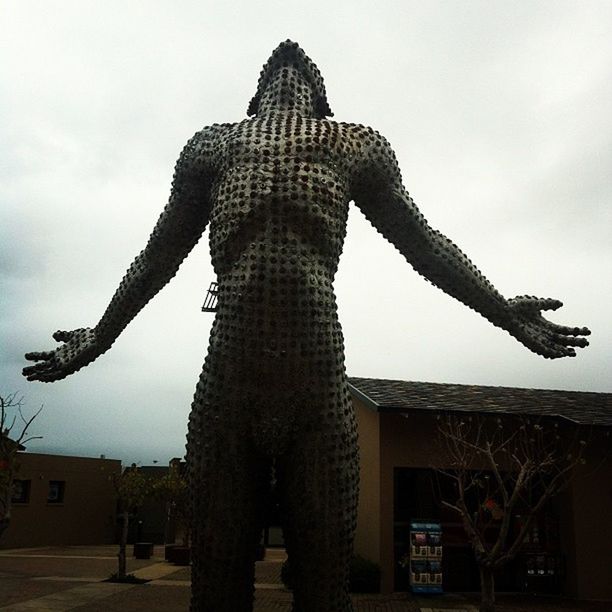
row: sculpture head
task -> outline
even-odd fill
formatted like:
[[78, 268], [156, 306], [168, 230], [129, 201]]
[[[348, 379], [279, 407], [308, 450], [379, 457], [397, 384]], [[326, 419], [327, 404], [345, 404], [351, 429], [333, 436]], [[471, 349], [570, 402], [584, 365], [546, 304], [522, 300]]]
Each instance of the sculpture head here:
[[247, 112], [249, 116], [258, 115], [274, 110], [297, 110], [316, 118], [322, 118], [333, 115], [328, 103], [323, 79], [317, 67], [296, 42], [286, 40], [276, 48], [264, 66], [260, 74], [257, 90], [249, 105]]

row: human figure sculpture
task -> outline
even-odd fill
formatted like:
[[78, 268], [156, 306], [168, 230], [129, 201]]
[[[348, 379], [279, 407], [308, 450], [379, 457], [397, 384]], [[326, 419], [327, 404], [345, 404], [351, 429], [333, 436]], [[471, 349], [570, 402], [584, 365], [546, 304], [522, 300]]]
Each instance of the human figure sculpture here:
[[170, 198], [146, 246], [131, 265], [97, 326], [52, 335], [61, 345], [53, 351], [26, 354], [26, 359], [38, 362], [23, 370], [28, 379], [52, 383], [80, 369], [108, 350], [123, 329], [174, 274], [210, 222], [210, 249], [218, 284], [218, 309], [211, 333], [208, 353], [195, 393], [189, 422], [187, 458], [192, 500], [193, 544], [192, 610], [200, 612], [241, 612], [252, 610], [255, 551], [260, 535], [273, 460], [283, 509], [285, 539], [294, 578], [294, 611], [299, 612], [347, 612], [353, 609], [346, 585], [356, 519], [358, 487], [358, 458], [356, 425], [344, 367], [343, 342], [332, 284], [343, 245], [349, 203], [352, 199], [376, 228], [419, 273], [542, 356], [552, 358], [575, 355], [575, 347], [584, 347], [589, 329], [560, 326], [543, 319], [540, 311], [560, 308], [561, 301], [524, 296], [505, 300], [456, 246], [428, 224], [404, 188], [394, 153], [385, 139], [369, 127], [332, 121], [320, 71], [295, 42], [282, 42], [264, 66], [245, 120], [232, 124], [216, 124], [197, 132], [184, 148], [177, 163]]

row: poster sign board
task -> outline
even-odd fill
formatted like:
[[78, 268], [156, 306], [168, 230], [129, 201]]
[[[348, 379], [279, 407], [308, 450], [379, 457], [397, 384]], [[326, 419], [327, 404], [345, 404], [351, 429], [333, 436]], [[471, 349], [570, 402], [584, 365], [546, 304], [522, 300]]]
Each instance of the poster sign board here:
[[411, 521], [410, 526], [410, 583], [412, 591], [416, 593], [442, 593], [442, 531], [440, 522], [418, 521]]

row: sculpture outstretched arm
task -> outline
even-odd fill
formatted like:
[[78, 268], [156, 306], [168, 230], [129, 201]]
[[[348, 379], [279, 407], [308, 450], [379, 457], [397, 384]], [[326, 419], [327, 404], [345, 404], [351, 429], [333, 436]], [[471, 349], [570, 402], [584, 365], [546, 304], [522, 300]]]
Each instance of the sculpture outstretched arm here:
[[22, 371], [29, 381], [51, 382], [64, 378], [87, 365], [108, 350], [121, 332], [146, 304], [176, 273], [180, 265], [200, 238], [208, 222], [210, 185], [212, 181], [212, 171], [206, 161], [206, 132], [200, 132], [189, 141], [183, 150], [176, 165], [170, 198], [155, 227], [145, 248], [135, 259], [127, 271], [104, 314], [94, 329], [84, 328], [71, 331], [57, 331], [52, 337], [62, 344], [53, 351], [27, 353], [26, 359], [37, 362]]
[[521, 296], [508, 300], [501, 295], [456, 245], [438, 231], [431, 228], [403, 186], [395, 155], [386, 141], [376, 133], [370, 133], [369, 138], [371, 144], [355, 177], [352, 192], [355, 203], [380, 233], [396, 247], [416, 271], [442, 290], [478, 312], [496, 326], [503, 328], [532, 351], [547, 358], [575, 356], [575, 347], [585, 347], [589, 343], [583, 336], [591, 334], [587, 328], [574, 328], [554, 324], [543, 317], [541, 311], [558, 309], [562, 304], [559, 300]]

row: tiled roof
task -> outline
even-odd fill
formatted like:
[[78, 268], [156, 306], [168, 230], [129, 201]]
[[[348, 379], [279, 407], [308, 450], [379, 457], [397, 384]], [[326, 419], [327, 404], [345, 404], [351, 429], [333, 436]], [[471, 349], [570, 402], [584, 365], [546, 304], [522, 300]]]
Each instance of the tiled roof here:
[[373, 409], [382, 412], [400, 412], [418, 410], [468, 411], [486, 413], [521, 414], [544, 416], [559, 416], [580, 424], [612, 426], [612, 393], [581, 392], [554, 390], [419, 382], [350, 377], [349, 381], [352, 393]]

